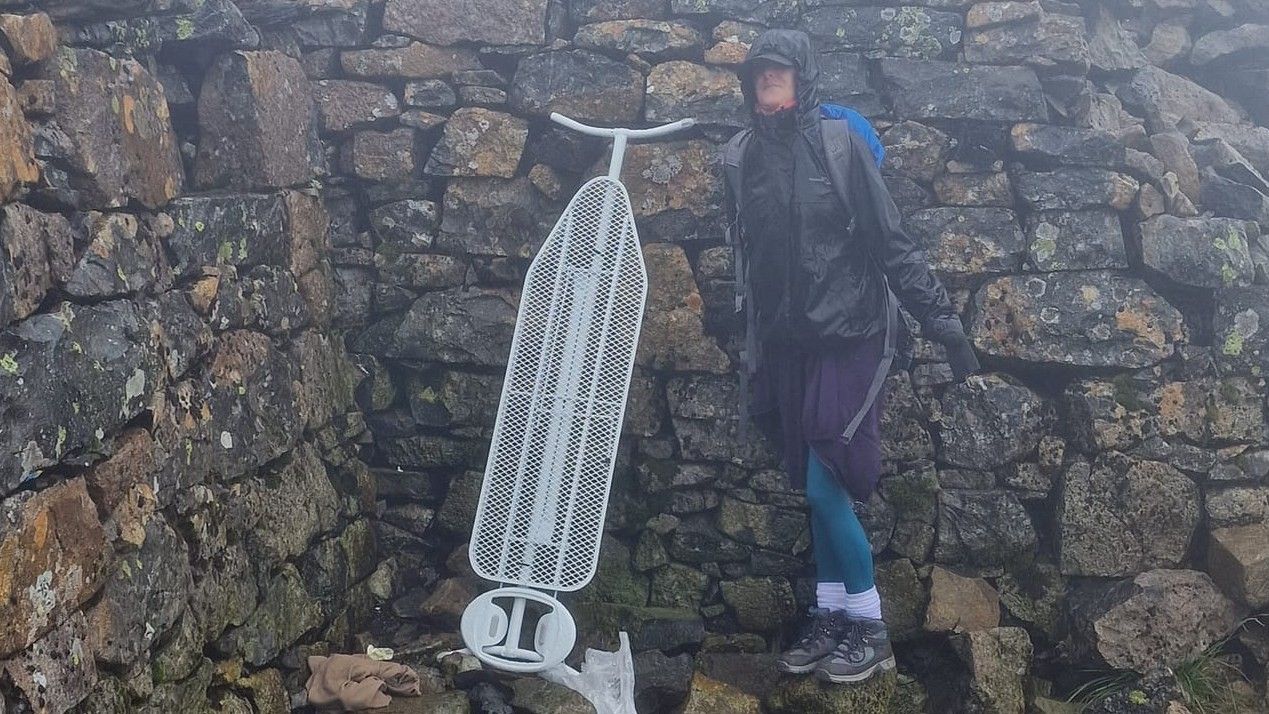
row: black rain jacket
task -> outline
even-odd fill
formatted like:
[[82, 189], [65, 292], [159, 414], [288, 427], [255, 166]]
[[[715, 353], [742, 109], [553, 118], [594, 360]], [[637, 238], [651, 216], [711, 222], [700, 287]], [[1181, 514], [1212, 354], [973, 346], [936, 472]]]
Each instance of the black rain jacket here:
[[[965, 339], [964, 329], [941, 282], [932, 273], [922, 250], [900, 225], [901, 217], [863, 140], [854, 142], [847, 191], [850, 205], [842, 206], [825, 165], [818, 91], [819, 67], [806, 33], [769, 29], [758, 38], [749, 50], [749, 58], [776, 53], [793, 62], [796, 73], [798, 106], [785, 131], [765, 127], [755, 131], [745, 151], [740, 186], [727, 185], [727, 212], [742, 252], [744, 300], [751, 301], [758, 340], [786, 340], [814, 350], [841, 345], [885, 331], [887, 318], [886, 277], [900, 304], [918, 320], [926, 337], [943, 343]], [[748, 63], [740, 70], [746, 106], [754, 112], [753, 88]], [[773, 139], [791, 142], [783, 152], [769, 144]], [[742, 191], [742, 211], [737, 215], [735, 196]], [[786, 195], [760, 195], [754, 191], [790, 192]], [[755, 125], [766, 119], [754, 114]]]

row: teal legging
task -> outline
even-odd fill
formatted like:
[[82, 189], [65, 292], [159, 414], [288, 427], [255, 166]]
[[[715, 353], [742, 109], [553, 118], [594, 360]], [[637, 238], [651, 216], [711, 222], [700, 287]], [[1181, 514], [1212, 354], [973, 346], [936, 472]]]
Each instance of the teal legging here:
[[811, 512], [813, 551], [817, 566], [817, 581], [822, 582], [843, 582], [848, 593], [860, 593], [874, 587], [873, 559], [868, 538], [852, 506], [852, 500], [845, 489], [840, 485], [812, 449], [808, 449], [806, 493]]

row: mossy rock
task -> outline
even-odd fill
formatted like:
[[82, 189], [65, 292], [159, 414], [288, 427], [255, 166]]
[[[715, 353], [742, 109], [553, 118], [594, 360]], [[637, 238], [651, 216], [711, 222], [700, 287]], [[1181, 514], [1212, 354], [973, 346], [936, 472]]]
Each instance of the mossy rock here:
[[768, 698], [767, 704], [770, 711], [780, 714], [889, 714], [896, 690], [896, 673], [892, 670], [875, 675], [862, 683], [850, 684], [834, 684], [821, 682], [813, 676], [784, 677]]

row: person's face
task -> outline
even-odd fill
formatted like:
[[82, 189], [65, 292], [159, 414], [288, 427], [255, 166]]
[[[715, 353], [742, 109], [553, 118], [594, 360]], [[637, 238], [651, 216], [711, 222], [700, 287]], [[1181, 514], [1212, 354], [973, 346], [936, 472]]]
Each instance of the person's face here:
[[760, 109], [775, 109], [792, 104], [795, 98], [795, 73], [794, 68], [776, 63], [765, 61], [759, 61], [755, 66], [753, 72], [755, 99]]

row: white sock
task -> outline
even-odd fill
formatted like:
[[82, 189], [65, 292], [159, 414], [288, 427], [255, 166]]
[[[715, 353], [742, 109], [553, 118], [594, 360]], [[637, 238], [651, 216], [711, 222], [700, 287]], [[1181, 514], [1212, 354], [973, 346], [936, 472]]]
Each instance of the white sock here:
[[881, 603], [878, 591], [875, 586], [868, 590], [858, 593], [844, 593], [844, 608], [848, 617], [857, 618], [882, 619]]
[[841, 611], [847, 609], [847, 595], [844, 583], [838, 582], [818, 582], [816, 596], [818, 607], [832, 611]]

